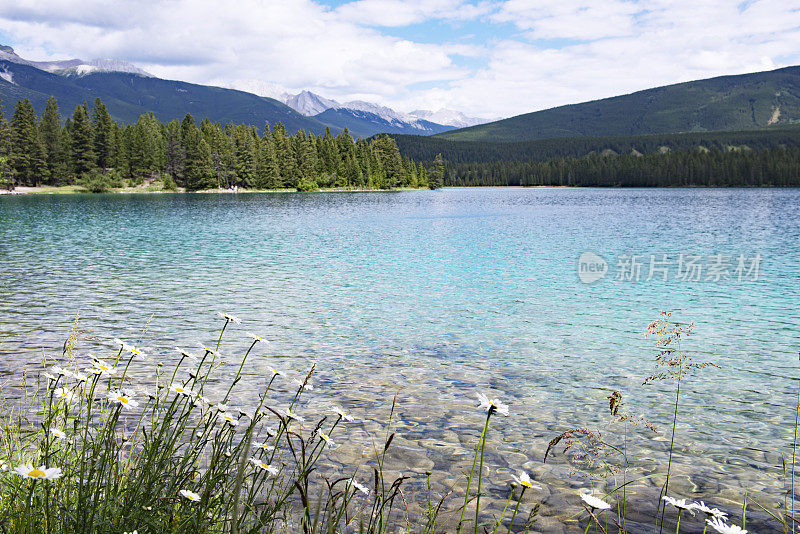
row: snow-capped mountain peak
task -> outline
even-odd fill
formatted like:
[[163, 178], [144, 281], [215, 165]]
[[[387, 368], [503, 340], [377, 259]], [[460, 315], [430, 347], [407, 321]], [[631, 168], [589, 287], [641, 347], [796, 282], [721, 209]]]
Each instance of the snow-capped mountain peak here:
[[81, 76], [97, 72], [122, 72], [135, 74], [146, 77], [153, 77], [149, 73], [128, 62], [114, 59], [98, 59], [87, 61], [76, 59], [53, 61], [33, 61], [24, 59], [17, 55], [11, 46], [0, 45], [0, 59], [14, 63], [26, 65], [50, 72], [59, 74], [76, 75]]
[[288, 106], [307, 116], [311, 116], [319, 114], [328, 109], [341, 107], [337, 101], [320, 96], [307, 90], [304, 90], [297, 94], [288, 96], [285, 102]]
[[415, 117], [410, 117], [406, 114], [398, 112], [388, 107], [364, 101], [357, 100], [355, 101], [350, 101], [340, 105], [338, 107], [346, 109], [363, 111], [377, 115], [387, 121], [397, 120], [405, 122], [412, 121], [416, 119]]
[[413, 111], [408, 115], [421, 119], [440, 124], [452, 126], [459, 128], [483, 124], [492, 120], [465, 116], [462, 112], [446, 109], [439, 109], [438, 111], [422, 110], [417, 110]]

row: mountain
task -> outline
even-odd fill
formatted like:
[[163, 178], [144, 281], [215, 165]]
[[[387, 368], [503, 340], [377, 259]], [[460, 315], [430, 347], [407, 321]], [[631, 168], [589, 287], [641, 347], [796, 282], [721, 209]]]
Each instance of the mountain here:
[[473, 117], [469, 117], [458, 111], [443, 109], [439, 109], [438, 111], [420, 110], [413, 111], [408, 115], [435, 123], [456, 127], [454, 128], [463, 128], [473, 126], [490, 122], [490, 119], [485, 119]]
[[[362, 101], [353, 101], [342, 104], [309, 91], [291, 94], [279, 85], [252, 79], [236, 81], [224, 88], [160, 79], [128, 62], [108, 59], [89, 60], [31, 61], [20, 57], [10, 46], [0, 46], [0, 98], [4, 101], [7, 111], [21, 98], [28, 98], [40, 114], [47, 99], [51, 95], [58, 99], [62, 116], [67, 117], [77, 105], [85, 101], [91, 104], [98, 96], [105, 103], [114, 119], [123, 123], [135, 122], [142, 113], [152, 112], [162, 121], [181, 119], [188, 111], [199, 121], [206, 118], [216, 122], [231, 122], [252, 124], [261, 127], [281, 121], [290, 133], [302, 130], [321, 135], [327, 127], [336, 134], [347, 126], [355, 137], [368, 137], [381, 133], [428, 135], [444, 132], [469, 121], [474, 121], [457, 112], [435, 112], [419, 111], [414, 114], [403, 114], [385, 106]], [[455, 125], [436, 123], [435, 117], [453, 120]]]
[[561, 137], [598, 136], [616, 136], [724, 130], [746, 130], [775, 125], [787, 125], [800, 122], [800, 67], [796, 66], [771, 71], [714, 78], [677, 84], [645, 90], [626, 95], [539, 111], [485, 124], [438, 134], [438, 138], [463, 141], [509, 142]]
[[[40, 115], [50, 94], [57, 98], [62, 116], [68, 116], [76, 106], [86, 101], [90, 104], [98, 97], [103, 101], [114, 119], [123, 123], [134, 123], [142, 113], [153, 112], [158, 119], [165, 122], [174, 119], [181, 119], [190, 112], [198, 122], [205, 118], [215, 122], [252, 124], [261, 128], [266, 123], [282, 122], [290, 134], [300, 130], [321, 134], [329, 126], [297, 112], [279, 101], [236, 90], [165, 80], [135, 72], [108, 70], [118, 67], [117, 62], [106, 63], [102, 60], [88, 63], [77, 60], [62, 62], [33, 62], [21, 59], [8, 47], [3, 47], [0, 52], [0, 97], [8, 114], [19, 99], [28, 98]], [[340, 130], [332, 126], [334, 133]]]
[[76, 59], [57, 61], [34, 61], [26, 60], [17, 55], [11, 46], [0, 45], [0, 60], [20, 64], [31, 66], [42, 70], [64, 74], [83, 75], [94, 72], [125, 72], [148, 77], [152, 77], [152, 75], [130, 63], [123, 61], [111, 59], [98, 59], [87, 61]]
[[288, 95], [284, 101], [288, 106], [302, 114], [308, 116], [315, 116], [330, 108], [339, 107], [338, 102], [320, 96], [320, 95], [305, 90], [295, 95]]
[[369, 137], [377, 133], [400, 134], [429, 135], [449, 130], [451, 127], [417, 119], [408, 122], [396, 119], [386, 118], [377, 114], [362, 110], [341, 107], [328, 109], [314, 116], [315, 119], [340, 129], [347, 127], [354, 137]]
[[[489, 119], [471, 118], [458, 111], [443, 109], [437, 111], [417, 110], [410, 113], [402, 113], [386, 106], [359, 100], [342, 103], [305, 90], [293, 95], [280, 85], [253, 79], [244, 79], [231, 82], [220, 81], [221, 86], [254, 93], [260, 96], [275, 98], [304, 115], [316, 117], [324, 121], [324, 117], [317, 116], [330, 109], [366, 112], [375, 115], [378, 119], [370, 118], [366, 120], [377, 125], [382, 124], [381, 119], [386, 122], [396, 124], [390, 132], [380, 132], [371, 127], [365, 129], [364, 116], [358, 113], [350, 114], [362, 124], [350, 127], [351, 133], [359, 130], [366, 136], [382, 133], [405, 133], [423, 135], [489, 122]], [[348, 117], [346, 112], [330, 113], [326, 117], [335, 117], [336, 123]], [[398, 121], [406, 124], [397, 126]]]

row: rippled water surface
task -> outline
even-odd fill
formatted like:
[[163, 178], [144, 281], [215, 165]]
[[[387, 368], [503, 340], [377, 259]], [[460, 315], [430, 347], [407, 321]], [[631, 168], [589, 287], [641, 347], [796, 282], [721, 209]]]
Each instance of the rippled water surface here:
[[[573, 489], [590, 483], [559, 456], [543, 465], [543, 453], [553, 435], [577, 425], [601, 430], [612, 439], [621, 439], [615, 428], [607, 428], [607, 396], [612, 389], [623, 389], [629, 411], [643, 414], [660, 428], [657, 436], [633, 430], [634, 467], [642, 475], [663, 469], [674, 384], [640, 385], [653, 370], [653, 343], [642, 332], [661, 310], [672, 310], [674, 318], [697, 323], [686, 346], [698, 361], [713, 361], [722, 367], [702, 371], [686, 381], [679, 427], [676, 489], [729, 507], [747, 491], [772, 508], [782, 505], [781, 456], [791, 458], [800, 340], [800, 190], [451, 189], [433, 192], [203, 195], [93, 195], [0, 197], [0, 374], [14, 375], [27, 363], [34, 369], [43, 354], [57, 355], [77, 311], [89, 338], [81, 346], [98, 352], [114, 336], [148, 347], [157, 359], [169, 360], [171, 347], [213, 342], [221, 325], [214, 312], [227, 311], [244, 319], [227, 333], [222, 348], [234, 361], [246, 344], [245, 331], [255, 331], [272, 341], [246, 365], [247, 378], [238, 386], [242, 405], [263, 385], [267, 365], [302, 372], [317, 363], [315, 387], [304, 408], [320, 414], [329, 403], [342, 404], [365, 419], [327, 461], [334, 465], [367, 459], [372, 436], [386, 420], [392, 396], [398, 392], [396, 469], [419, 474], [433, 468], [444, 484], [466, 470], [483, 420], [474, 403], [475, 391], [487, 390], [509, 402], [512, 416], [492, 422], [489, 488], [502, 499], [510, 472], [525, 468], [541, 482], [545, 516], [579, 510]], [[690, 281], [677, 280], [677, 255], [701, 255], [704, 269], [714, 253], [727, 257], [729, 279]], [[577, 257], [590, 250], [609, 261], [609, 275], [594, 284], [582, 284], [578, 276]], [[616, 280], [620, 256], [640, 256], [641, 281]], [[759, 254], [758, 280], [735, 273], [739, 255], [750, 261]], [[667, 254], [667, 280], [659, 271], [648, 281], [651, 255]], [[543, 519], [546, 529], [576, 525]]]

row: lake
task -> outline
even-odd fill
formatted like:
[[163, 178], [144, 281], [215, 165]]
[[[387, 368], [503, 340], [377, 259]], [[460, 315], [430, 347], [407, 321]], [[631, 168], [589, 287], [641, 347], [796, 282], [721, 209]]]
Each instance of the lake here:
[[[483, 418], [477, 409], [476, 392], [487, 391], [509, 403], [511, 416], [492, 420], [487, 484], [493, 497], [504, 500], [511, 474], [525, 468], [543, 488], [531, 498], [543, 501], [544, 527], [575, 526], [563, 517], [580, 510], [575, 491], [592, 483], [559, 453], [542, 463], [547, 444], [556, 434], [573, 427], [599, 428], [610, 441], [621, 442], [620, 426], [609, 427], [608, 396], [615, 388], [624, 392], [627, 410], [644, 416], [660, 429], [656, 436], [642, 428], [630, 429], [632, 473], [648, 474], [665, 468], [675, 383], [641, 384], [653, 371], [654, 343], [643, 332], [663, 309], [696, 327], [684, 345], [694, 358], [721, 366], [700, 370], [685, 380], [677, 435], [675, 493], [733, 510], [746, 491], [770, 510], [783, 505], [782, 456], [791, 462], [800, 346], [800, 189], [666, 189], [468, 188], [405, 192], [284, 194], [45, 195], [0, 197], [0, 373], [13, 379], [24, 365], [36, 371], [43, 353], [57, 358], [77, 312], [86, 337], [78, 347], [103, 355], [115, 336], [147, 348], [154, 361], [175, 362], [174, 348], [215, 342], [221, 326], [216, 311], [241, 316], [243, 325], [228, 327], [221, 352], [240, 356], [250, 330], [272, 341], [249, 360], [238, 398], [244, 407], [264, 384], [268, 365], [302, 373], [316, 363], [314, 386], [302, 408], [310, 415], [323, 413], [330, 404], [341, 404], [363, 419], [327, 461], [331, 467], [370, 459], [372, 438], [386, 422], [393, 396], [399, 391], [394, 424], [397, 470], [416, 475], [409, 486], [420, 489], [426, 468], [443, 474], [437, 488], [468, 470]], [[636, 493], [653, 501], [649, 478]], [[649, 510], [644, 503], [639, 511], [643, 522]]]

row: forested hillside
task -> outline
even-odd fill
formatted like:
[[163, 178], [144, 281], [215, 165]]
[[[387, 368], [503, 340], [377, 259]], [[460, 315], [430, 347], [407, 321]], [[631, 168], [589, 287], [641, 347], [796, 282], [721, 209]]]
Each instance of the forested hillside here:
[[800, 127], [779, 128], [736, 132], [713, 132], [616, 137], [593, 137], [548, 139], [516, 143], [459, 142], [420, 136], [394, 136], [402, 154], [415, 160], [431, 163], [439, 153], [442, 157], [445, 185], [578, 185], [601, 186], [679, 186], [684, 185], [727, 186], [800, 185]]
[[445, 163], [444, 184], [450, 186], [532, 186], [541, 185], [558, 186], [641, 187], [718, 186], [725, 187], [800, 186], [800, 147], [768, 147], [758, 150], [744, 149], [722, 150], [687, 149], [648, 154], [593, 154], [582, 157], [553, 158], [545, 161], [469, 163]]
[[28, 99], [18, 101], [9, 122], [0, 114], [0, 176], [7, 187], [85, 183], [91, 190], [122, 186], [122, 182], [139, 183], [148, 178], [194, 190], [236, 187], [263, 189], [294, 188], [307, 191], [321, 187], [377, 188], [420, 187], [427, 186], [427, 175], [423, 167], [401, 156], [394, 140], [387, 136], [355, 141], [346, 130], [335, 137], [328, 130], [322, 135], [308, 134], [302, 130], [293, 135], [288, 134], [283, 124], [266, 125], [263, 136], [255, 126], [229, 123], [224, 126], [205, 119], [198, 124], [189, 113], [180, 121], [160, 122], [153, 113], [142, 114], [134, 124], [121, 125], [114, 121], [102, 101], [98, 98], [91, 109], [85, 103], [77, 106], [63, 124], [56, 99], [50, 97], [40, 120]]
[[615, 136], [702, 131], [747, 130], [775, 125], [788, 125], [800, 122], [800, 67], [789, 67], [771, 71], [719, 77], [659, 87], [620, 96], [543, 110], [477, 126], [437, 134], [438, 138], [461, 141], [512, 142], [547, 138]]

